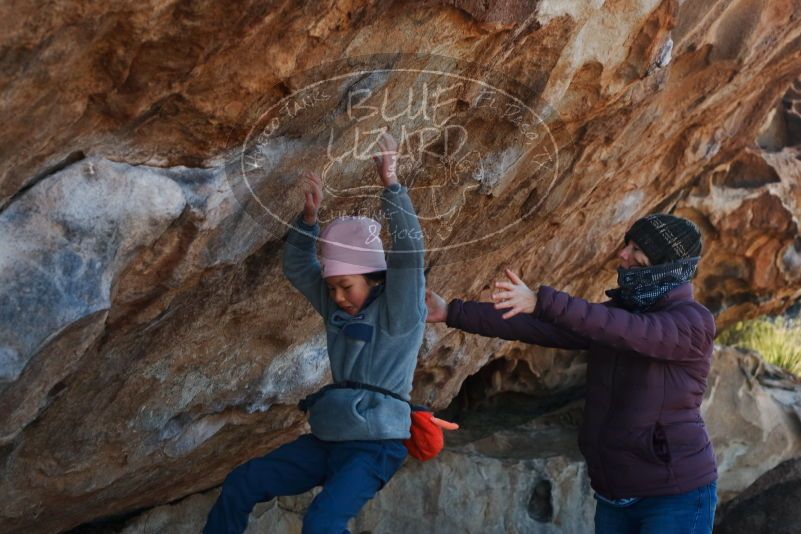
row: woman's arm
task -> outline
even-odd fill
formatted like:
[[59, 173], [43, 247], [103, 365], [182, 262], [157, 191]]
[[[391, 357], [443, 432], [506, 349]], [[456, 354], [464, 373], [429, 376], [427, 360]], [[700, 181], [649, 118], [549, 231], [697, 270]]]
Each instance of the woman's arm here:
[[549, 347], [567, 349], [587, 349], [589, 345], [587, 340], [575, 334], [535, 318], [531, 314], [523, 313], [507, 319], [503, 318], [504, 310], [498, 310], [493, 303], [486, 302], [464, 301], [455, 298], [448, 304], [437, 294], [428, 290], [426, 300], [429, 311], [429, 322], [445, 322], [448, 326], [484, 336], [524, 342]]
[[658, 359], [687, 362], [708, 359], [715, 332], [715, 327], [713, 315], [701, 305], [693, 301], [678, 304], [668, 309], [653, 312], [635, 313], [619, 308], [602, 304], [595, 304], [553, 289], [547, 286], [541, 286], [537, 295], [537, 301], [533, 316], [560, 328], [586, 338], [592, 342]]

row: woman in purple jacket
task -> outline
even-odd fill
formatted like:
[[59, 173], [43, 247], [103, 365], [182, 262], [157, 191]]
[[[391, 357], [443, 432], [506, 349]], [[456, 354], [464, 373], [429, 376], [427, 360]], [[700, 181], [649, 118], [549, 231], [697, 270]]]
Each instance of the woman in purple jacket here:
[[441, 322], [471, 333], [557, 348], [589, 350], [584, 421], [579, 432], [579, 447], [587, 462], [589, 476], [597, 501], [595, 525], [596, 534], [655, 533], [711, 533], [716, 505], [717, 468], [714, 453], [699, 412], [711, 363], [715, 325], [713, 315], [693, 298], [692, 285], [702, 247], [700, 234], [692, 221], [665, 214], [654, 214], [636, 221], [626, 235], [619, 255], [618, 288], [606, 292], [611, 300], [598, 305], [542, 285], [535, 294], [513, 273], [507, 269], [510, 282], [497, 282], [494, 303], [453, 300], [448, 304], [434, 292], [427, 292], [428, 322]]

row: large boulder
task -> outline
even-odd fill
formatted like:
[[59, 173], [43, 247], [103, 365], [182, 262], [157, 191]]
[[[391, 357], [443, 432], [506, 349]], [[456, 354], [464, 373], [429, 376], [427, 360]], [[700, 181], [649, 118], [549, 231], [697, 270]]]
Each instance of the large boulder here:
[[801, 522], [801, 467], [801, 457], [783, 462], [764, 474], [735, 499], [720, 508], [716, 524], [716, 532], [723, 534], [795, 534]]
[[709, 384], [702, 410], [708, 433], [715, 449], [720, 477], [718, 484], [718, 493], [721, 501], [727, 501], [747, 488], [761, 475], [785, 460], [801, 456], [801, 383], [796, 377], [764, 361], [757, 353], [734, 348], [718, 347], [708, 381]]

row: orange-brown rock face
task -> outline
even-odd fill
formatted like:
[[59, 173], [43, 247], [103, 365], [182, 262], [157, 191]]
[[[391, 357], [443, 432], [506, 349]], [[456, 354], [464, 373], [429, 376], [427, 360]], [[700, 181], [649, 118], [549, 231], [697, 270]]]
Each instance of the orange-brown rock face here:
[[706, 304], [718, 314], [718, 324], [725, 324], [734, 320], [766, 313], [780, 311], [799, 298], [799, 281], [801, 277], [801, 242], [798, 231], [798, 208], [801, 202], [801, 112], [801, 79], [796, 79], [775, 108], [769, 111], [755, 146], [745, 148], [735, 157], [710, 170], [677, 206], [677, 211], [697, 220], [708, 232], [708, 244], [699, 286]]
[[[0, 83], [3, 93], [0, 151], [0, 426], [0, 531], [55, 532], [98, 518], [161, 504], [218, 485], [230, 468], [304, 431], [302, 416], [292, 405], [329, 379], [321, 324], [306, 302], [284, 281], [280, 266], [281, 237], [303, 201], [296, 179], [304, 168], [327, 174], [326, 214], [374, 210], [375, 181], [369, 158], [369, 132], [386, 127], [405, 142], [401, 170], [426, 230], [429, 285], [447, 297], [487, 298], [489, 284], [511, 265], [531, 284], [548, 283], [594, 299], [615, 282], [615, 251], [632, 219], [655, 210], [675, 211], [700, 223], [707, 244], [697, 285], [699, 296], [724, 322], [789, 306], [800, 295], [801, 259], [798, 230], [799, 137], [798, 78], [801, 73], [801, 5], [795, 1], [726, 0], [698, 2], [668, 0], [447, 2], [332, 1], [299, 6], [297, 2], [113, 2], [85, 4], [64, 0], [41, 6], [7, 3], [0, 8]], [[478, 376], [492, 387], [551, 394], [581, 383], [581, 357], [563, 357], [516, 344], [468, 336], [437, 326], [428, 329], [416, 377], [415, 398], [442, 409], [456, 396], [466, 378], [498, 359]]]

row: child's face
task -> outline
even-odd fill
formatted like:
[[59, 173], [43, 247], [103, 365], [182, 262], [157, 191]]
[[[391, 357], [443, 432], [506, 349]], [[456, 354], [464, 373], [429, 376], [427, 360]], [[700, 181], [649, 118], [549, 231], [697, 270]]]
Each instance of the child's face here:
[[351, 315], [355, 315], [363, 305], [369, 295], [371, 289], [377, 282], [368, 279], [360, 274], [355, 275], [343, 275], [333, 276], [325, 278], [331, 299], [342, 309]]

